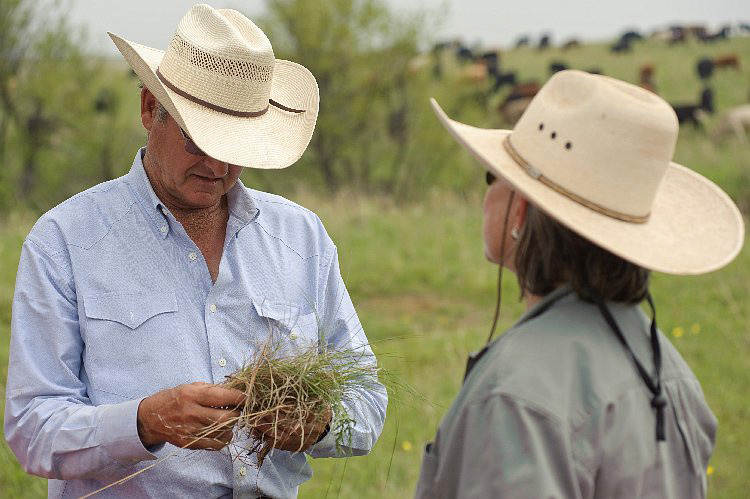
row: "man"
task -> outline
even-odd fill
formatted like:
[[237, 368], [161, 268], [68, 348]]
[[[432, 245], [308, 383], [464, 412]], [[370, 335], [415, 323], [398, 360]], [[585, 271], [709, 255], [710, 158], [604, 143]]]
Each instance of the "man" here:
[[311, 472], [301, 448], [315, 458], [368, 453], [380, 433], [385, 417], [386, 395], [381, 385], [345, 402], [350, 417], [356, 420], [351, 440], [337, 452], [336, 435], [325, 430], [330, 420], [308, 425], [304, 431], [281, 427], [284, 438], [262, 436], [276, 447], [257, 470], [254, 456], [235, 457], [253, 443], [239, 438], [221, 452], [196, 452], [188, 449], [220, 450], [231, 441], [231, 430], [201, 436], [206, 427], [238, 417], [244, 394], [217, 385], [261, 348], [271, 335], [290, 353], [314, 346], [358, 350], [364, 362], [375, 362], [340, 274], [336, 248], [314, 214], [280, 197], [245, 188], [238, 178], [242, 167], [283, 168], [298, 160], [310, 141], [318, 111], [318, 90], [314, 77], [299, 64], [274, 59], [270, 43], [262, 31], [240, 13], [197, 4], [185, 15], [165, 53], [110, 35], [142, 82], [141, 117], [148, 134], [146, 147], [137, 153], [129, 174], [83, 192], [45, 214], [30, 232], [23, 246], [14, 299], [5, 424], [6, 440], [28, 472], [48, 478], [51, 497], [81, 497], [148, 466], [157, 458], [169, 457], [144, 473], [100, 493], [104, 496], [129, 497], [173, 496], [178, 497], [293, 497]]

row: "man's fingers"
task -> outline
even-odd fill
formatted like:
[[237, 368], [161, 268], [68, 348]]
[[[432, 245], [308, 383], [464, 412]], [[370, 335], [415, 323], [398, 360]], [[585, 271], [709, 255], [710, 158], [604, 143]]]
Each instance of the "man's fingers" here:
[[195, 396], [195, 401], [199, 404], [208, 407], [229, 407], [234, 408], [243, 406], [246, 398], [244, 393], [235, 389], [231, 389], [214, 385], [199, 386]]
[[238, 410], [227, 410], [210, 407], [202, 407], [198, 412], [197, 410], [195, 417], [196, 423], [208, 427], [216, 425], [226, 424], [233, 425], [239, 418], [242, 413]]
[[219, 450], [223, 448], [231, 442], [233, 435], [232, 431], [224, 431], [210, 434], [201, 438], [195, 437], [183, 437], [182, 443], [182, 447], [190, 449], [198, 449]]

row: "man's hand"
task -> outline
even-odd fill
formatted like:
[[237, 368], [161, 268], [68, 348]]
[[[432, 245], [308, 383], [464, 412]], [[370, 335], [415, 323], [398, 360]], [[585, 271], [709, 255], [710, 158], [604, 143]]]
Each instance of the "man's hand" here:
[[[254, 437], [261, 438], [275, 448], [295, 452], [302, 452], [317, 442], [330, 423], [332, 415], [331, 409], [327, 408], [321, 415], [310, 414], [304, 423], [281, 412], [278, 415], [278, 420], [276, 414], [270, 414], [261, 419], [253, 430]], [[274, 421], [276, 424], [274, 429]]]
[[[141, 440], [146, 447], [168, 442], [176, 446], [192, 449], [203, 449], [220, 450], [232, 440], [232, 428], [234, 420], [240, 416], [240, 410], [245, 401], [245, 396], [241, 391], [201, 382], [196, 382], [164, 390], [142, 400], [137, 412], [138, 433]], [[222, 428], [206, 435], [206, 429], [221, 423], [227, 423]]]

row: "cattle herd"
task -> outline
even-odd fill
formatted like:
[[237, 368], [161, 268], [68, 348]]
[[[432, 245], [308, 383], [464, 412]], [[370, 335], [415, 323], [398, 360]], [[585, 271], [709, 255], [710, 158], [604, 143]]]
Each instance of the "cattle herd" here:
[[[510, 87], [497, 104], [497, 111], [505, 125], [513, 127], [543, 83], [536, 80], [522, 80], [516, 71], [501, 67], [501, 51], [471, 48], [458, 41], [436, 43], [430, 53], [419, 56], [410, 65], [410, 70], [415, 72], [430, 67], [434, 78], [441, 79], [445, 76], [447, 59], [454, 59], [457, 63], [458, 78], [465, 82], [476, 84], [491, 95], [498, 94], [503, 87]], [[694, 62], [696, 79], [701, 83], [701, 89], [694, 102], [671, 102], [668, 96], [662, 95], [673, 107], [681, 126], [687, 124], [704, 131], [705, 116], [715, 113], [713, 78], [716, 72], [727, 70], [740, 71], [741, 63], [739, 54], [730, 52], [711, 57], [703, 57]], [[713, 32], [701, 25], [688, 25], [672, 26], [665, 30], [656, 31], [647, 36], [633, 30], [626, 31], [609, 46], [609, 50], [615, 55], [632, 52], [635, 45], [646, 39], [655, 40], [673, 46], [692, 40], [711, 45], [736, 36], [750, 37], [750, 24], [740, 23], [733, 25], [726, 25]], [[711, 133], [711, 138], [717, 141], [732, 136], [744, 143], [748, 143], [747, 133], [750, 129], [750, 102], [723, 111]], [[658, 94], [659, 90], [654, 82], [657, 68], [654, 64], [648, 63], [640, 66], [635, 77], [641, 87]], [[524, 47], [540, 51], [548, 50], [552, 45], [552, 36], [544, 33], [535, 44], [529, 36], [520, 36], [514, 44], [516, 49]], [[561, 58], [549, 62], [548, 72], [552, 74], [571, 67]], [[559, 45], [562, 54], [576, 49], [581, 43], [576, 39], [569, 39]], [[604, 74], [600, 67], [593, 66], [582, 69], [592, 73]], [[750, 80], [747, 84], [750, 91]]]

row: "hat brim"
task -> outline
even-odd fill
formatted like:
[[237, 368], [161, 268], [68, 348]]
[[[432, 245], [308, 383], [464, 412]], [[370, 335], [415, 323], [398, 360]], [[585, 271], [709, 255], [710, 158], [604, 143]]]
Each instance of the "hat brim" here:
[[597, 212], [548, 187], [528, 174], [506, 151], [502, 141], [513, 131], [476, 128], [450, 119], [435, 100], [431, 99], [432, 106], [440, 121], [459, 143], [467, 149], [488, 169], [508, 181], [532, 204], [576, 233], [626, 260], [648, 269], [671, 274], [690, 275], [711, 272], [728, 264], [741, 250], [744, 238], [744, 224], [741, 214], [731, 199], [713, 182], [685, 167], [673, 162], [669, 165], [656, 196], [649, 219], [644, 223], [625, 222]]
[[280, 169], [291, 165], [301, 157], [310, 142], [315, 126], [319, 109], [319, 92], [315, 78], [304, 66], [288, 61], [276, 60], [273, 72], [273, 78], [270, 98], [290, 108], [304, 110], [304, 113], [292, 113], [272, 106], [261, 116], [249, 118], [232, 116], [203, 106], [177, 94], [165, 86], [157, 76], [156, 71], [164, 55], [164, 51], [131, 42], [113, 33], [109, 33], [114, 43], [145, 86], [167, 110], [187, 133], [200, 149], [213, 158], [235, 165], [263, 169]]

